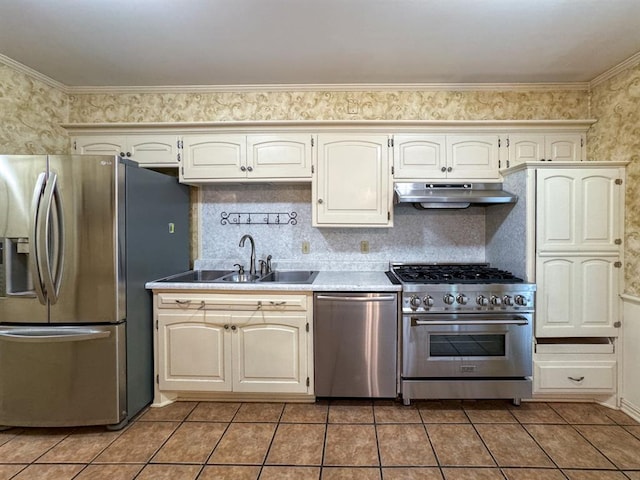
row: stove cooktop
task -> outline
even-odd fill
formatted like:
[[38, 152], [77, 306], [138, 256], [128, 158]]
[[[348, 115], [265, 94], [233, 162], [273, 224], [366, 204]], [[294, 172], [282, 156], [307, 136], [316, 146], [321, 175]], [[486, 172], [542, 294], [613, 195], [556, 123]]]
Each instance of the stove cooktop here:
[[523, 280], [506, 271], [491, 267], [487, 264], [392, 264], [391, 267], [392, 274], [403, 284], [491, 284], [500, 283], [504, 284], [517, 283], [522, 283]]

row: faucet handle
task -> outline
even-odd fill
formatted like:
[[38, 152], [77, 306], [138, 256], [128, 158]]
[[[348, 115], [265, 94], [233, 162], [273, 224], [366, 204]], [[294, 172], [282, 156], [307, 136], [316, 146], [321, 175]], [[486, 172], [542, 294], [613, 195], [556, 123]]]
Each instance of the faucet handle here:
[[259, 260], [260, 269], [260, 273], [261, 275], [265, 275], [270, 272], [267, 271], [267, 264], [265, 260]]
[[238, 273], [239, 275], [243, 275], [244, 273], [244, 266], [236, 263], [236, 264], [233, 265], [238, 267]]
[[266, 273], [268, 273], [272, 272], [272, 264], [271, 266], [272, 255], [268, 255], [266, 259]]

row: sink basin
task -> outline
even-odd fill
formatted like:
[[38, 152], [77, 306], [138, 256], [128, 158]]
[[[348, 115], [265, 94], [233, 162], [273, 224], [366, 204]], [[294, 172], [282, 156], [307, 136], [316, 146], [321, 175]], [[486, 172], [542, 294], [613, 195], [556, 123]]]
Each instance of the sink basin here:
[[259, 275], [233, 273], [222, 277], [218, 279], [218, 281], [225, 282], [243, 283], [248, 282], [253, 282], [260, 278]]
[[319, 272], [315, 271], [274, 271], [257, 280], [260, 282], [291, 283], [298, 284], [311, 284]]
[[220, 278], [232, 273], [232, 270], [193, 270], [168, 277], [158, 281], [165, 283], [187, 283], [210, 282], [217, 282]]

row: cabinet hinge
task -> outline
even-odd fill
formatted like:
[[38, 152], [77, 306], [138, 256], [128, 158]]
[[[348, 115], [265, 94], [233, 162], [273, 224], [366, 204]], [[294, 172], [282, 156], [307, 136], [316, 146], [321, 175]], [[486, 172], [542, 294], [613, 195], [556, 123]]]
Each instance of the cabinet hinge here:
[[156, 377], [156, 384], [159, 384], [159, 374], [157, 374]]
[[159, 322], [157, 319], [155, 322], [155, 327], [157, 331], [159, 328]]
[[391, 219], [391, 214], [389, 210], [388, 213], [387, 218], [389, 222]]
[[615, 182], [616, 185], [622, 185], [623, 181], [622, 179], [616, 179]]
[[311, 167], [311, 173], [314, 174], [315, 170], [315, 168], [313, 164]]
[[390, 147], [390, 148], [394, 146], [394, 140], [393, 138], [389, 138], [388, 141], [388, 147]]
[[311, 140], [311, 147], [314, 147], [314, 139], [312, 135]]
[[393, 175], [395, 172], [395, 170], [394, 166], [391, 166], [391, 174]]
[[75, 151], [77, 151], [77, 141], [74, 140], [73, 145], [74, 152]]
[[499, 168], [501, 168], [501, 160], [499, 160], [498, 165]]
[[309, 387], [310, 385], [310, 379], [308, 376], [306, 379], [306, 386]]
[[183, 149], [183, 142], [182, 140], [178, 140], [177, 143], [177, 148], [179, 149]]
[[181, 167], [181, 171], [183, 176], [184, 176], [184, 167]]
[[508, 137], [506, 140], [506, 148], [509, 148], [510, 145], [510, 141]]
[[177, 161], [180, 162], [181, 160], [181, 155], [179, 152], [177, 155]]
[[622, 266], [622, 262], [618, 261], [614, 263], [614, 267], [617, 268], [621, 268]]
[[584, 147], [584, 138], [581, 138], [580, 146], [583, 147]]
[[498, 142], [498, 148], [502, 147], [501, 146], [501, 140], [499, 137]]
[[306, 324], [306, 332], [309, 332], [310, 331], [310, 327], [308, 321]]

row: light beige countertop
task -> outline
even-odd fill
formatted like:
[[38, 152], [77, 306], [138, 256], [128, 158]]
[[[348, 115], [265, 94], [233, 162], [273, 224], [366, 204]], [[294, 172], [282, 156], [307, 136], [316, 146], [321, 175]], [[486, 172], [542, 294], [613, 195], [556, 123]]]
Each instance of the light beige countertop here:
[[220, 291], [272, 291], [276, 292], [293, 291], [304, 291], [309, 292], [324, 291], [354, 291], [385, 292], [401, 292], [401, 285], [392, 284], [384, 272], [378, 271], [320, 271], [312, 284], [296, 284], [263, 282], [239, 283], [189, 282], [152, 281], [145, 284], [146, 288], [153, 290], [197, 290]]

